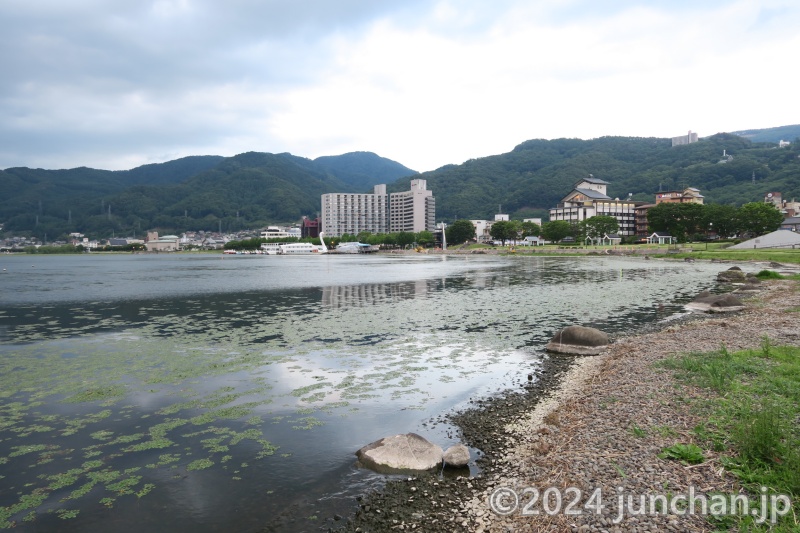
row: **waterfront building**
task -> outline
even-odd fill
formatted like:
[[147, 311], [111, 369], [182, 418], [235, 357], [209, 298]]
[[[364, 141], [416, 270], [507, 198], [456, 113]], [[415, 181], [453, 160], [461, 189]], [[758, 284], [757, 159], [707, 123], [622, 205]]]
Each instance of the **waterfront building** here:
[[435, 200], [431, 191], [427, 189], [426, 180], [420, 179], [411, 180], [409, 191], [393, 193], [389, 197], [389, 232], [408, 232], [435, 231]]
[[330, 193], [322, 195], [322, 207], [320, 221], [321, 228], [325, 235], [331, 237], [338, 237], [344, 234], [356, 235], [362, 232], [381, 234], [396, 232], [406, 232], [435, 231], [435, 200], [431, 191], [427, 190], [426, 180], [411, 180], [410, 191], [387, 194], [385, 184], [376, 185], [372, 194], [341, 193]]
[[330, 193], [322, 195], [321, 227], [325, 235], [329, 237], [338, 237], [344, 234], [356, 235], [362, 232], [367, 232], [375, 234], [388, 233], [388, 197], [385, 184], [374, 185], [374, 192], [370, 194], [344, 193]]
[[563, 198], [556, 208], [549, 209], [550, 221], [562, 220], [575, 224], [596, 216], [611, 216], [617, 219], [619, 226], [618, 234], [623, 237], [635, 235], [635, 210], [637, 203], [629, 199], [621, 200], [617, 198], [613, 199], [606, 194], [608, 182], [594, 177], [590, 174], [587, 178], [578, 181], [571, 192]]

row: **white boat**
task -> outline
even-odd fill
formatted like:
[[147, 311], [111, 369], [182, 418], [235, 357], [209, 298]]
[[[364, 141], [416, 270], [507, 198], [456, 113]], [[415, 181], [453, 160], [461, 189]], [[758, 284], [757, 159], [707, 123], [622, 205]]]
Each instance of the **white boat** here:
[[336, 253], [349, 254], [370, 253], [376, 251], [377, 251], [377, 247], [368, 244], [356, 242], [348, 242], [346, 243], [342, 243], [336, 247], [335, 251]]
[[276, 255], [280, 253], [279, 248], [282, 243], [262, 243], [260, 247], [263, 254], [270, 255]]
[[280, 243], [278, 246], [278, 254], [283, 255], [299, 255], [324, 254], [328, 252], [328, 251], [323, 238], [324, 233], [320, 232], [319, 237], [322, 245], [316, 245], [309, 243]]

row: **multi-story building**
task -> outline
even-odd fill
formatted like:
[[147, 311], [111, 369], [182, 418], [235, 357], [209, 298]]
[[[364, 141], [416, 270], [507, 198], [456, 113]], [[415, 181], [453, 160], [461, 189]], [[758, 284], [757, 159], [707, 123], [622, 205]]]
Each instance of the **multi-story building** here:
[[643, 238], [647, 237], [652, 233], [648, 227], [647, 212], [652, 208], [661, 203], [693, 203], [704, 204], [704, 198], [700, 193], [699, 189], [690, 187], [683, 190], [660, 192], [656, 193], [656, 200], [654, 204], [649, 204], [637, 205], [634, 211], [635, 215], [634, 217], [635, 221], [636, 235]]
[[320, 218], [311, 219], [303, 215], [301, 225], [301, 238], [315, 238], [319, 237], [320, 225]]
[[591, 174], [586, 178], [578, 181], [571, 192], [563, 198], [556, 208], [549, 209], [550, 221], [563, 220], [572, 223], [577, 223], [595, 216], [611, 216], [617, 219], [619, 226], [618, 235], [623, 236], [631, 236], [635, 234], [635, 222], [634, 211], [637, 203], [629, 199], [623, 200], [610, 198], [606, 193], [608, 182], [595, 178]]
[[664, 202], [669, 203], [693, 203], [704, 204], [704, 198], [700, 193], [699, 189], [689, 187], [683, 190], [660, 192], [656, 193], [656, 205]]
[[372, 194], [339, 193], [330, 193], [322, 195], [322, 208], [320, 226], [325, 235], [333, 237], [340, 236], [346, 233], [353, 235], [363, 232], [378, 234], [396, 232], [408, 232], [435, 231], [435, 200], [431, 191], [427, 190], [426, 180], [411, 180], [410, 191], [386, 194], [386, 184], [376, 185]]
[[687, 135], [684, 135], [672, 138], [672, 147], [693, 143], [698, 141], [698, 133], [693, 133], [690, 129]]
[[426, 180], [418, 179], [410, 181], [410, 191], [389, 194], [389, 232], [408, 232], [435, 231], [435, 199], [432, 195], [432, 191], [427, 190]]
[[330, 193], [322, 195], [321, 227], [326, 236], [334, 237], [346, 234], [356, 235], [362, 232], [367, 232], [376, 234], [388, 232], [388, 197], [385, 184], [374, 185], [374, 192], [370, 194], [342, 193]]

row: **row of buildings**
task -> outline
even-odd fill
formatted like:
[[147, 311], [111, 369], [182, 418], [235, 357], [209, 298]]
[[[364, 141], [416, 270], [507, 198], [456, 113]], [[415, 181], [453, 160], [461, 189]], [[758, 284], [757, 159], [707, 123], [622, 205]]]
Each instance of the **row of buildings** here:
[[619, 225], [618, 236], [623, 237], [635, 236], [644, 237], [648, 236], [647, 217], [647, 210], [662, 202], [675, 203], [694, 203], [703, 204], [704, 198], [696, 187], [656, 193], [655, 203], [633, 201], [629, 195], [627, 199], [612, 198], [607, 195], [607, 182], [591, 175], [576, 182], [572, 191], [564, 197], [557, 207], [550, 209], [549, 213], [550, 221], [562, 220], [571, 223], [577, 223], [596, 216], [610, 216], [617, 219]]

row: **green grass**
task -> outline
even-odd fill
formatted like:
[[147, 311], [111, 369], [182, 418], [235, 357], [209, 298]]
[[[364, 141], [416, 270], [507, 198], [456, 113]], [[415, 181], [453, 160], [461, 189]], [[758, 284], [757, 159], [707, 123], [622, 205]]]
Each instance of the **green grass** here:
[[[666, 360], [662, 365], [675, 371], [680, 378], [715, 392], [703, 408], [708, 414], [708, 421], [694, 428], [693, 432], [700, 444], [709, 449], [721, 453], [721, 460], [726, 469], [738, 477], [742, 485], [750, 494], [753, 502], [758, 500], [765, 486], [769, 495], [785, 494], [790, 497], [792, 510], [800, 509], [800, 398], [800, 347], [776, 346], [765, 335], [759, 349], [730, 353], [724, 347], [714, 353], [693, 353]], [[777, 524], [770, 529], [768, 524], [755, 524], [752, 517], [739, 517], [727, 526], [742, 531], [800, 531], [793, 512], [779, 518]], [[676, 449], [664, 455], [681, 460], [681, 450]]]
[[800, 249], [788, 250], [765, 249], [753, 250], [745, 250], [713, 249], [710, 245], [708, 250], [705, 250], [705, 244], [694, 244], [684, 245], [693, 250], [689, 252], [673, 253], [661, 255], [659, 251], [655, 251], [653, 257], [686, 258], [703, 259], [707, 260], [714, 259], [730, 261], [772, 261], [787, 264], [795, 264], [800, 263]]

